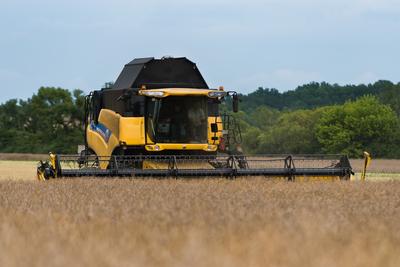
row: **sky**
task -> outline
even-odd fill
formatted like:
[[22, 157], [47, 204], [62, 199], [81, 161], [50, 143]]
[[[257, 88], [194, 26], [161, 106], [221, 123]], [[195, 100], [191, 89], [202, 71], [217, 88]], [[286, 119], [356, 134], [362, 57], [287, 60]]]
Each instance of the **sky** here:
[[204, 0], [200, 1], [178, 0], [159, 1], [151, 0], [141, 1], [115, 0], [111, 1], [97, 0], [0, 0], [0, 103], [13, 98], [27, 99], [42, 86], [49, 86], [83, 90], [87, 92], [101, 88], [104, 83], [115, 80], [126, 63], [137, 57], [185, 56], [196, 63], [210, 87], [216, 88], [221, 85], [230, 90], [249, 93], [261, 86], [285, 91], [294, 89], [299, 85], [314, 81], [347, 84], [372, 83], [380, 79], [386, 79], [398, 83], [400, 79], [400, 0], [249, 0], [245, 1], [225, 0]]

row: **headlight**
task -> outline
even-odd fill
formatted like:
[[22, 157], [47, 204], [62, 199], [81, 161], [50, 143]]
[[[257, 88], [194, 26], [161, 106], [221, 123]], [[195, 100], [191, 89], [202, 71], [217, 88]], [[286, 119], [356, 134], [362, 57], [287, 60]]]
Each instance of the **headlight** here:
[[161, 91], [153, 91], [141, 90], [140, 93], [142, 95], [150, 97], [155, 97], [159, 98], [164, 97], [165, 93]]
[[227, 93], [223, 91], [212, 91], [208, 93], [208, 96], [211, 98], [218, 98], [226, 96]]

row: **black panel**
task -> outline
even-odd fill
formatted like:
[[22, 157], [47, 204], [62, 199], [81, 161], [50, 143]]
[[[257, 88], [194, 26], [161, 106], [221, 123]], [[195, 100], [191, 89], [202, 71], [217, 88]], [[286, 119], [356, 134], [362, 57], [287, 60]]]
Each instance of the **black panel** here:
[[145, 113], [145, 101], [146, 97], [143, 96], [133, 95], [126, 100], [125, 109], [126, 110], [124, 116], [131, 117], [143, 117]]
[[102, 108], [104, 108], [112, 110], [124, 117], [140, 117], [144, 116], [145, 101], [145, 97], [137, 95], [137, 91], [132, 89], [121, 89], [117, 90], [101, 90], [102, 98]]
[[219, 104], [218, 100], [214, 99], [208, 99], [208, 116], [215, 117], [219, 116]]
[[141, 88], [142, 85], [145, 85], [147, 89], [168, 88], [197, 88], [208, 89], [208, 86], [195, 64], [186, 58], [164, 58], [162, 59], [146, 58], [136, 59], [127, 64], [122, 71], [115, 83], [112, 89], [115, 90], [133, 88]]
[[153, 58], [155, 57], [149, 57], [147, 58], [137, 58], [128, 63], [127, 65], [143, 64], [145, 64], [155, 59]]
[[103, 99], [103, 108], [109, 109], [112, 110], [121, 115], [124, 116], [125, 112], [125, 104], [122, 98], [120, 97], [124, 95], [124, 90], [104, 90], [102, 91]]
[[121, 73], [114, 84], [112, 89], [117, 90], [132, 88], [132, 86], [141, 71], [143, 67], [143, 65], [126, 65], [123, 69]]

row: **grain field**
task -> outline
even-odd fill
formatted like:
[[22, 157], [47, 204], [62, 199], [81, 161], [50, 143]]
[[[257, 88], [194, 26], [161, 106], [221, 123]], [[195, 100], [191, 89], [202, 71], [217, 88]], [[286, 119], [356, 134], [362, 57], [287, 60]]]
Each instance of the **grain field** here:
[[[400, 199], [399, 160], [375, 160], [366, 179], [372, 182], [315, 182], [307, 183], [275, 182], [260, 178], [228, 180], [223, 179], [199, 180], [169, 180], [85, 179], [42, 182], [35, 181], [35, 162], [20, 155], [4, 155], [6, 160], [0, 160], [0, 266], [211, 266], [400, 266], [400, 260]], [[362, 160], [352, 160], [353, 167], [358, 172], [362, 165]]]
[[203, 180], [102, 180], [88, 179], [51, 181], [46, 183], [31, 181], [0, 181], [0, 266], [234, 266], [400, 266], [400, 181], [376, 182], [318, 182], [304, 183], [272, 182], [261, 178], [230, 180], [221, 179]]

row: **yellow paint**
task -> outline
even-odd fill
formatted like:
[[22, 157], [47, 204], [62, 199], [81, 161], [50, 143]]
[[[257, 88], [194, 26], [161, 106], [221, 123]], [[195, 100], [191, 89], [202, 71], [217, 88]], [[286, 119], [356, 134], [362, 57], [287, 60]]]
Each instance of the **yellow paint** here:
[[217, 150], [217, 146], [216, 145], [202, 144], [187, 144], [167, 143], [156, 143], [158, 144], [150, 145], [146, 145], [145, 148], [148, 151], [156, 152], [166, 150], [200, 150], [212, 152]]
[[39, 170], [38, 168], [37, 171], [37, 179], [40, 181], [45, 181], [44, 172]]
[[120, 142], [123, 142], [127, 144], [125, 145], [143, 145], [145, 144], [144, 129], [144, 117], [122, 117], [120, 118], [119, 127], [119, 138]]
[[55, 154], [51, 153], [49, 154], [51, 166], [54, 171], [55, 177], [56, 178], [58, 174], [57, 171], [56, 156]]
[[361, 176], [361, 180], [364, 181], [365, 181], [366, 176], [366, 172], [367, 168], [369, 165], [371, 161], [371, 157], [369, 153], [365, 151], [364, 152], [364, 165]]
[[119, 128], [119, 123], [121, 116], [121, 115], [111, 110], [107, 109], [102, 109], [100, 112], [98, 121], [107, 127], [112, 133], [114, 135], [118, 138], [119, 136], [119, 132], [120, 126]]
[[119, 146], [119, 141], [114, 134], [111, 135], [109, 140], [107, 144], [102, 136], [98, 133], [90, 129], [90, 126], [88, 126], [87, 133], [87, 138], [89, 147], [96, 153], [96, 155], [102, 156], [102, 160], [99, 164], [101, 169], [106, 169], [108, 164], [108, 161], [110, 158], [114, 149], [118, 146]]
[[[222, 136], [222, 131], [223, 126], [221, 117], [208, 117], [208, 142], [209, 144], [218, 145], [220, 144], [220, 139]], [[219, 132], [215, 133], [214, 134], [211, 130], [211, 124], [213, 123], [217, 123], [218, 128]], [[213, 138], [214, 136], [218, 137], [218, 140], [212, 140], [212, 136]]]
[[[197, 162], [195, 161], [191, 162], [188, 161], [184, 162], [178, 162], [178, 165], [179, 169], [197, 169], [195, 170], [202, 169], [213, 169], [213, 168], [209, 163], [202, 161]], [[143, 169], [169, 169], [169, 163], [167, 162], [160, 162], [149, 160], [144, 160], [143, 163]]]
[[155, 143], [147, 133], [146, 132], [147, 139], [147, 143], [145, 144], [155, 144]]
[[337, 176], [295, 176], [295, 177], [294, 181], [298, 182], [302, 182], [319, 181], [340, 181], [341, 179], [341, 177]]
[[100, 169], [106, 169], [108, 165], [108, 161], [113, 152], [115, 148], [119, 146], [119, 121], [121, 117], [120, 115], [113, 111], [108, 109], [102, 109], [99, 115], [99, 123], [101, 123], [111, 131], [111, 135], [107, 143], [100, 134], [92, 130], [89, 124], [87, 131], [87, 138], [89, 147], [96, 153], [96, 155], [102, 156], [103, 160], [99, 162]]
[[[341, 177], [337, 176], [294, 176], [294, 180], [292, 181], [299, 182], [319, 182], [319, 181], [323, 182], [340, 181], [341, 179]], [[287, 181], [289, 177], [285, 176], [272, 176], [274, 177], [268, 176], [267, 179], [272, 179], [278, 181], [282, 180], [283, 181]]]

